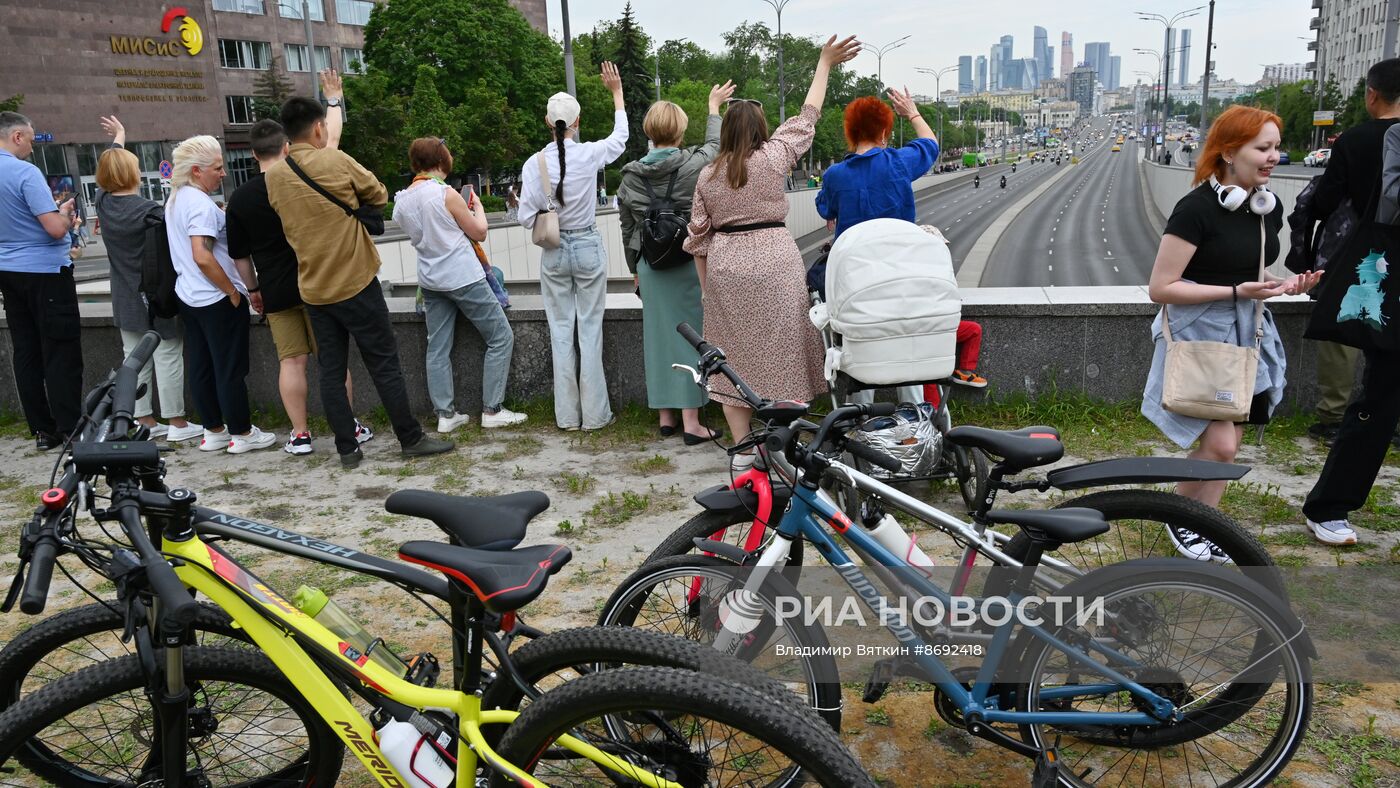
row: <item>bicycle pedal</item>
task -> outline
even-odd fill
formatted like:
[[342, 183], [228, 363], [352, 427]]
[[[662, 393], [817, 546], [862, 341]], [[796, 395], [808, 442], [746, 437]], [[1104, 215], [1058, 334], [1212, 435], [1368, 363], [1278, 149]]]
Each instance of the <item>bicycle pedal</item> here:
[[864, 703], [877, 703], [887, 691], [896, 674], [897, 658], [892, 657], [877, 661], [873, 667], [871, 675], [867, 682], [862, 698]]
[[1059, 785], [1059, 779], [1060, 759], [1057, 747], [1046, 750], [1042, 750], [1036, 758], [1031, 781], [1032, 788], [1054, 788]]

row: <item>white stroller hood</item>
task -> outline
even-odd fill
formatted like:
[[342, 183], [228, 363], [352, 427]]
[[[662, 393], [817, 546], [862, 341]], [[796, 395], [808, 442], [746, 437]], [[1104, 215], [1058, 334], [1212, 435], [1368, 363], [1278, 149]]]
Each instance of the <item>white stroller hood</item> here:
[[831, 248], [827, 263], [825, 316], [818, 307], [812, 317], [821, 329], [826, 321], [836, 338], [828, 352], [827, 377], [834, 379], [836, 371], [868, 384], [890, 385], [933, 381], [949, 377], [954, 372], [957, 327], [961, 317], [961, 302], [947, 241], [909, 222], [888, 217], [859, 223], [844, 232]]

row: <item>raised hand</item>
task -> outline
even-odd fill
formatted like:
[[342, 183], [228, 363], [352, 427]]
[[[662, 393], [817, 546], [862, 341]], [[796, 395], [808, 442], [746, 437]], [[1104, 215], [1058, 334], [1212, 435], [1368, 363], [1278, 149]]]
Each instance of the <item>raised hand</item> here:
[[112, 137], [115, 145], [124, 146], [126, 135], [125, 130], [123, 125], [114, 114], [113, 116], [100, 116], [100, 123], [105, 133]]
[[857, 41], [855, 36], [851, 36], [839, 41], [834, 35], [822, 46], [819, 63], [829, 67], [852, 60], [861, 52], [861, 42]]
[[616, 96], [622, 94], [622, 80], [615, 64], [609, 61], [604, 61], [601, 65], [601, 78], [605, 87]]
[[714, 85], [709, 93], [708, 106], [710, 114], [718, 114], [720, 106], [731, 97], [735, 91], [735, 86], [731, 80], [727, 80], [723, 85]]
[[909, 90], [905, 87], [902, 93], [898, 88], [891, 87], [888, 91], [889, 96], [897, 114], [908, 119], [912, 119], [919, 114], [916, 103], [915, 103]]
[[318, 72], [321, 89], [323, 96], [327, 98], [343, 98], [343, 85], [341, 76], [335, 69], [327, 68]]

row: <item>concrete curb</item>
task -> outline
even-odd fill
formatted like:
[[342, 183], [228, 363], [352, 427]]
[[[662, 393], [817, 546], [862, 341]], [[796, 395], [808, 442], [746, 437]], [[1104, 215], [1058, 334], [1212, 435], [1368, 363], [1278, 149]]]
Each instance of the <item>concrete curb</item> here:
[[[1025, 195], [999, 215], [974, 244], [957, 273], [958, 284], [960, 288], [979, 287], [992, 252], [1002, 236], [1019, 214], [1053, 185], [1065, 177], [1079, 165], [1070, 165], [1051, 177], [1044, 183]], [[1086, 160], [1080, 159], [1081, 165]]]
[[1165, 229], [1166, 219], [1156, 205], [1149, 192], [1146, 173], [1146, 164], [1144, 159], [1138, 158], [1137, 163], [1139, 178], [1140, 195], [1149, 224], [1153, 227], [1157, 235], [1161, 236]]

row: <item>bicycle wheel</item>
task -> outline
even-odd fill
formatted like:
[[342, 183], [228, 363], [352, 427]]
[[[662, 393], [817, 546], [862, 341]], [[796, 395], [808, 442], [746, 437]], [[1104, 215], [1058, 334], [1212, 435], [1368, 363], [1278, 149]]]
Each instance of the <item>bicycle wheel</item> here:
[[[598, 622], [600, 626], [626, 626], [676, 635], [709, 646], [723, 629], [721, 616], [726, 614], [727, 597], [741, 588], [748, 571], [721, 558], [700, 556], [675, 556], [645, 564], [620, 584], [603, 607]], [[787, 687], [834, 728], [839, 729], [841, 697], [838, 674], [825, 632], [818, 626], [806, 626], [798, 616], [776, 617], [777, 600], [785, 598], [801, 599], [798, 590], [776, 572], [768, 577], [757, 601], [763, 612], [733, 655]], [[804, 655], [797, 660], [779, 653]]]
[[[106, 604], [95, 603], [61, 612], [43, 620], [16, 636], [0, 652], [0, 710], [7, 708], [22, 697], [57, 679], [96, 663], [134, 653], [134, 645], [121, 641], [125, 620], [117, 601]], [[201, 604], [186, 641], [188, 645], [236, 647], [240, 644], [251, 648], [243, 631], [235, 628], [225, 612], [211, 605]]]
[[[528, 707], [503, 736], [499, 754], [551, 786], [588, 786], [627, 783], [627, 776], [580, 757], [555, 744], [563, 734], [573, 735], [620, 759], [634, 769], [660, 775], [687, 786], [766, 786], [782, 788], [810, 780], [824, 786], [875, 786], [831, 729], [743, 684], [694, 672], [660, 668], [627, 668], [586, 676], [547, 693]], [[514, 785], [514, 780], [496, 774], [490, 784], [500, 787]]]
[[[1305, 736], [1311, 706], [1310, 672], [1300, 641], [1293, 640], [1301, 626], [1266, 588], [1235, 571], [1173, 559], [1166, 561], [1137, 561], [1092, 573], [1061, 590], [1066, 597], [1104, 601], [1105, 620], [1060, 628], [1056, 635], [1075, 643], [1089, 637], [1134, 661], [1123, 673], [1174, 702], [1183, 715], [1180, 720], [1155, 726], [1023, 725], [1022, 734], [1034, 747], [1061, 745], [1061, 784], [1076, 786], [1134, 784], [1265, 785], [1282, 771]], [[1050, 689], [1112, 682], [1102, 673], [1023, 631], [1021, 710], [1068, 712], [1146, 711], [1126, 692], [1117, 690], [1071, 696], [1045, 696]]]
[[985, 454], [979, 449], [960, 446], [944, 440], [944, 455], [951, 464], [961, 497], [969, 512], [977, 509], [985, 492], [990, 469], [990, 464]]
[[[189, 765], [214, 786], [278, 786], [335, 785], [345, 748], [308, 702], [285, 679], [268, 659], [254, 650], [191, 647], [184, 651], [186, 679], [190, 694]], [[101, 662], [48, 684], [0, 714], [0, 762], [12, 756], [36, 778], [64, 787], [135, 786], [158, 780], [158, 761], [153, 760], [154, 710], [146, 693], [147, 680], [136, 655]], [[43, 757], [36, 757], [27, 745], [42, 748]]]
[[[707, 511], [695, 515], [670, 534], [653, 550], [644, 563], [650, 563], [659, 559], [674, 556], [700, 554], [693, 541], [698, 538], [710, 539], [748, 549], [747, 544], [754, 518], [751, 513], [744, 511]], [[797, 568], [802, 564], [804, 545], [803, 540], [795, 540], [791, 546], [785, 574], [795, 584]], [[770, 518], [771, 525], [776, 526], [783, 512], [773, 512]], [[766, 528], [764, 545], [773, 531]]]
[[[1179, 556], [1166, 529], [1173, 527], [1189, 530], [1216, 544], [1236, 566], [1275, 567], [1273, 560], [1265, 548], [1232, 519], [1219, 510], [1173, 493], [1143, 489], [1119, 489], [1097, 492], [1061, 503], [1056, 508], [1082, 507], [1100, 511], [1113, 527], [1102, 535], [1085, 541], [1062, 545], [1053, 553], [1054, 557], [1069, 564], [1073, 570], [1068, 572], [1043, 563], [1039, 572], [1049, 580], [1062, 584], [1094, 569], [1138, 558]], [[1032, 541], [1023, 533], [1016, 533], [1002, 551], [1021, 562], [1028, 553]], [[1282, 578], [1273, 570], [1251, 570], [1251, 576], [1277, 593], [1283, 593]], [[993, 588], [990, 580], [985, 594], [989, 596], [1005, 593], [1005, 581]]]

